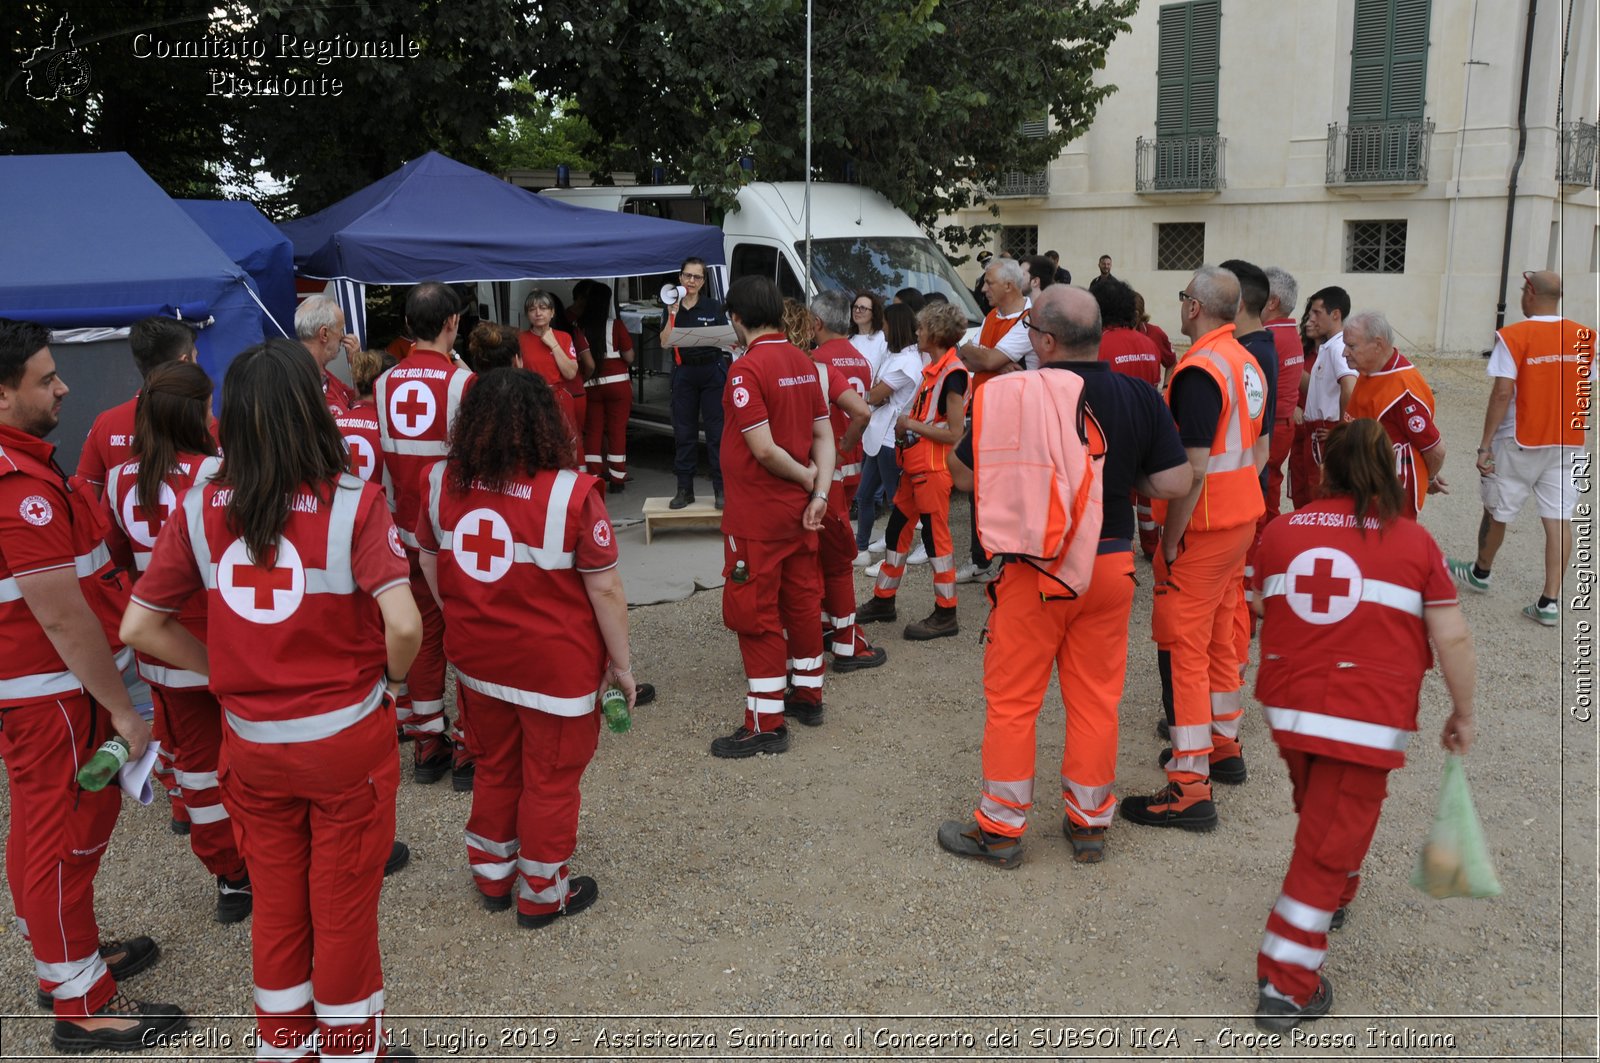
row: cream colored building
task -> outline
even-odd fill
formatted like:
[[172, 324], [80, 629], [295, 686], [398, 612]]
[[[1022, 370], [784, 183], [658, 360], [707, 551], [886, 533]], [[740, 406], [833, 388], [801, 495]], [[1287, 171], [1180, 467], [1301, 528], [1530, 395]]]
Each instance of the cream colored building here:
[[[1517, 321], [1521, 270], [1554, 269], [1565, 273], [1568, 317], [1595, 322], [1597, 251], [1596, 134], [1596, 0], [1197, 0], [1165, 4], [1146, 0], [1111, 49], [1103, 78], [1117, 86], [1088, 132], [1070, 144], [1044, 174], [1007, 174], [996, 219], [974, 210], [957, 216], [964, 225], [997, 219], [1004, 227], [994, 244], [1020, 254], [1058, 249], [1076, 284], [1090, 281], [1101, 253], [1112, 254], [1115, 274], [1143, 292], [1155, 321], [1172, 329], [1177, 294], [1194, 265], [1236, 257], [1288, 269], [1299, 281], [1301, 300], [1324, 284], [1346, 287], [1356, 307], [1386, 310], [1408, 350], [1486, 351], [1502, 293], [1507, 300], [1506, 321]], [[1529, 5], [1536, 5], [1526, 99], [1526, 149], [1518, 172], [1507, 281], [1500, 285], [1509, 186], [1519, 143], [1518, 109]]]

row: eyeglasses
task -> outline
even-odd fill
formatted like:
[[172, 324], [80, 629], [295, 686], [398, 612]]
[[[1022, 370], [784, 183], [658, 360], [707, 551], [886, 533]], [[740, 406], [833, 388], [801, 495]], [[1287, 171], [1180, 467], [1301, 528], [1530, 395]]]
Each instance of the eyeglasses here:
[[1196, 298], [1185, 290], [1181, 290], [1178, 295], [1181, 304]]
[[1045, 336], [1056, 338], [1054, 333], [1041, 327], [1035, 325], [1029, 320], [1024, 320], [1023, 323], [1027, 329]]
[[683, 280], [691, 280], [703, 282], [706, 278], [705, 274], [699, 273], [681, 272], [679, 276]]
[[855, 312], [871, 312], [872, 308], [871, 304], [857, 304], [852, 307]]

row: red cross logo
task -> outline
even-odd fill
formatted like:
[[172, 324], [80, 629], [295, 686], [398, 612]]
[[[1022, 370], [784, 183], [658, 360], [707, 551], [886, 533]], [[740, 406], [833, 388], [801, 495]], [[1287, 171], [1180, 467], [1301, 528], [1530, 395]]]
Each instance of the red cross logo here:
[[1336, 623], [1348, 617], [1360, 602], [1363, 581], [1361, 572], [1354, 559], [1343, 551], [1326, 547], [1319, 547], [1299, 553], [1290, 563], [1285, 574], [1285, 596], [1287, 603], [1299, 618], [1310, 623], [1322, 625]]
[[484, 508], [471, 511], [457, 524], [453, 550], [463, 572], [473, 579], [483, 582], [495, 582], [507, 573], [512, 563], [512, 534], [503, 517], [491, 509]]
[[399, 384], [390, 398], [390, 409], [395, 428], [402, 434], [411, 437], [421, 435], [433, 424], [435, 417], [435, 397], [421, 381], [406, 381]]
[[292, 542], [281, 537], [275, 551], [261, 565], [251, 561], [244, 540], [236, 540], [224, 552], [217, 566], [217, 588], [228, 607], [239, 616], [254, 623], [275, 624], [287, 618], [296, 611], [305, 593], [305, 575], [302, 561]]
[[53, 517], [53, 509], [47, 501], [41, 496], [33, 495], [24, 499], [20, 506], [20, 514], [30, 525], [41, 526], [49, 523]]
[[152, 547], [166, 520], [177, 507], [177, 497], [171, 486], [163, 482], [158, 498], [153, 505], [145, 505], [139, 495], [137, 486], [132, 487], [124, 498], [121, 511], [122, 523], [131, 539], [140, 547]]
[[276, 609], [276, 593], [292, 591], [295, 573], [291, 569], [253, 565], [235, 565], [232, 570], [232, 580], [235, 586], [252, 589], [254, 596], [254, 607], [259, 610], [270, 611]]
[[1314, 613], [1328, 613], [1331, 598], [1347, 596], [1351, 580], [1338, 578], [1333, 575], [1333, 560], [1324, 556], [1315, 561], [1312, 573], [1308, 576], [1294, 577], [1294, 589], [1296, 593], [1309, 595], [1311, 599], [1311, 608]]
[[370, 480], [374, 469], [375, 462], [371, 444], [363, 437], [356, 435], [344, 437], [348, 452], [348, 464], [351, 471], [363, 480]]

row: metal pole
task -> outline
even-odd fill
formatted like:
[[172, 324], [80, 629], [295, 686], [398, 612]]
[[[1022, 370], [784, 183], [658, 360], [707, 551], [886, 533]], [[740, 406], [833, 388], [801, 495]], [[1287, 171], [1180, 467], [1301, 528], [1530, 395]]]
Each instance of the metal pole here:
[[805, 107], [805, 162], [803, 211], [804, 219], [804, 297], [808, 304], [811, 297], [812, 243], [811, 208], [812, 156], [812, 46], [813, 12], [812, 0], [807, 0], [806, 11]]

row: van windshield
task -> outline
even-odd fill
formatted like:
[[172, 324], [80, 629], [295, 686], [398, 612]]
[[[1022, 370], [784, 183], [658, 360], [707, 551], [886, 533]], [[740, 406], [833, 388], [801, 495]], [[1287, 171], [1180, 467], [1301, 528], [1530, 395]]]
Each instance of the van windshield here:
[[[983, 319], [970, 292], [932, 241], [925, 238], [901, 237], [860, 237], [840, 239], [815, 239], [811, 242], [813, 281], [818, 290], [839, 289], [876, 291], [888, 302], [899, 289], [910, 287], [925, 293], [939, 291], [967, 314], [970, 324], [978, 325]], [[803, 241], [796, 244], [798, 260], [804, 262], [805, 246]]]

